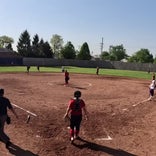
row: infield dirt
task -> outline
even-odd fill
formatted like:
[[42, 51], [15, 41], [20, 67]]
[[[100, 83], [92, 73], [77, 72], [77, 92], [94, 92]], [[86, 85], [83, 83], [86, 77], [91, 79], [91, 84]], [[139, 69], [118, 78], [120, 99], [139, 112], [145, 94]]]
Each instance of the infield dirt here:
[[[18, 120], [9, 112], [12, 122], [11, 124], [5, 126], [5, 130], [11, 139], [13, 145], [7, 150], [2, 142], [0, 142], [0, 156], [70, 156], [156, 156], [156, 132], [156, 102], [155, 98], [151, 101], [138, 104], [140, 102], [148, 98], [149, 94], [148, 86], [152, 80], [130, 79], [122, 77], [115, 77], [98, 75], [70, 74], [69, 86], [64, 86], [64, 73], [29, 73], [29, 74], [25, 73], [0, 73], [0, 87], [5, 88], [5, 95], [13, 103], [36, 114], [38, 117], [31, 116], [28, 124], [26, 123], [28, 114], [24, 111], [18, 108], [14, 108], [19, 116]], [[73, 96], [73, 92], [79, 89], [82, 93], [82, 98], [85, 102], [89, 113], [89, 120], [83, 120], [82, 122], [80, 134], [81, 140], [75, 140], [73, 145], [70, 144], [69, 137], [68, 121], [64, 122], [63, 118], [69, 101]], [[108, 139], [110, 135], [112, 139]]]

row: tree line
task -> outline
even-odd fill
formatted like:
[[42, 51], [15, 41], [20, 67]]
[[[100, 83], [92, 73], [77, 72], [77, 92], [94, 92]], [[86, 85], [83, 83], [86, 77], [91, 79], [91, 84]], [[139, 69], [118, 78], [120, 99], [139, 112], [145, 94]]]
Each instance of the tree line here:
[[[60, 35], [54, 34], [50, 40], [50, 44], [48, 41], [44, 41], [42, 37], [40, 40], [38, 33], [34, 35], [32, 41], [29, 32], [26, 30], [21, 33], [17, 45], [17, 53], [22, 56], [24, 57], [45, 58], [67, 59], [69, 59], [91, 60], [92, 58], [87, 41], [83, 43], [79, 50], [75, 50], [75, 48], [71, 41], [68, 41], [64, 46], [64, 42], [63, 39]], [[156, 58], [153, 57], [153, 56], [148, 49], [143, 49], [143, 48], [136, 52], [131, 56], [126, 55], [126, 50], [122, 44], [121, 45], [111, 46], [113, 45], [110, 46], [108, 51], [103, 51], [99, 57], [99, 59], [104, 60], [117, 61], [121, 61], [125, 59], [125, 60], [129, 62], [148, 63], [156, 63]], [[12, 45], [14, 41], [13, 38], [6, 36], [0, 36], [0, 46], [1, 48], [5, 48], [13, 50]]]

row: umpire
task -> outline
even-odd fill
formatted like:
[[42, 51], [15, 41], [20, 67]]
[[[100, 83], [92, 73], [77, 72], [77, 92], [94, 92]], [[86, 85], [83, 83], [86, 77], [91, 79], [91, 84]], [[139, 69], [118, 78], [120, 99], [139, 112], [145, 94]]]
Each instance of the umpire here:
[[0, 89], [0, 137], [1, 141], [5, 143], [7, 149], [11, 144], [10, 139], [7, 135], [6, 135], [4, 131], [4, 127], [7, 117], [7, 108], [11, 110], [12, 112], [16, 117], [17, 119], [18, 117], [14, 109], [13, 108], [13, 107], [10, 102], [8, 98], [4, 97], [4, 89]]

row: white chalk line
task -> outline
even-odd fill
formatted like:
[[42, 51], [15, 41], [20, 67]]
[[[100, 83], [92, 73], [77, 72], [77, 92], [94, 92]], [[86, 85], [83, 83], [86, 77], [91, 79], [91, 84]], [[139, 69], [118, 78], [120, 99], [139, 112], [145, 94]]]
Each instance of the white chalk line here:
[[30, 112], [30, 111], [23, 108], [13, 103], [12, 102], [13, 107], [14, 105], [15, 107], [20, 109], [26, 112], [31, 115], [36, 117], [37, 115], [34, 113]]
[[[111, 138], [108, 134], [106, 138], [97, 138], [94, 140], [102, 141], [106, 141], [113, 140], [113, 138]], [[70, 126], [68, 126], [67, 129], [70, 129]]]
[[[47, 84], [51, 86], [55, 84], [55, 82], [48, 82]], [[86, 85], [87, 83], [90, 88], [92, 85], [92, 83], [90, 83], [86, 82]]]
[[147, 102], [151, 100], [149, 97], [148, 99], [146, 99], [142, 101], [137, 103], [138, 104], [133, 104], [132, 106], [134, 107], [145, 102]]
[[88, 86], [91, 87], [92, 85], [92, 83], [88, 83], [87, 81]]
[[[132, 105], [134, 107], [138, 106], [140, 104], [144, 104], [142, 103], [147, 102], [151, 100], [149, 97], [148, 99], [146, 99], [142, 101]], [[127, 108], [123, 108], [122, 111], [124, 112], [125, 111], [129, 111], [129, 109]], [[114, 113], [113, 115], [115, 115]]]
[[123, 108], [125, 109], [121, 109], [124, 111], [128, 111], [128, 108]]
[[48, 82], [47, 84], [51, 86], [55, 84]]
[[101, 141], [106, 141], [113, 140], [113, 137], [112, 139], [109, 135], [105, 138], [96, 138], [96, 140]]

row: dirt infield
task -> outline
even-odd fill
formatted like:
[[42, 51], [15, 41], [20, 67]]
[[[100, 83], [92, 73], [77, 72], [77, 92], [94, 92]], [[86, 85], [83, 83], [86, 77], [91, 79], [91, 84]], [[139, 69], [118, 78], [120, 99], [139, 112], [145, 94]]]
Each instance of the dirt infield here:
[[[5, 130], [10, 137], [13, 144], [9, 150], [5, 149], [4, 143], [0, 142], [0, 156], [70, 156], [156, 156], [156, 133], [156, 106], [155, 99], [148, 102], [138, 103], [148, 98], [148, 85], [150, 84], [150, 80], [129, 79], [127, 78], [96, 75], [70, 74], [70, 82], [69, 86], [64, 86], [64, 73], [19, 73], [15, 74], [11, 73], [5, 74], [0, 73], [0, 87], [5, 88], [5, 96], [9, 98], [12, 103], [37, 115], [36, 117], [31, 115], [30, 122], [26, 123], [28, 113], [18, 108], [15, 108], [19, 116], [18, 121], [9, 111], [12, 121], [11, 125], [6, 125]], [[69, 139], [69, 123], [63, 120], [63, 116], [65, 113], [69, 99], [73, 97], [73, 92], [76, 90], [81, 90], [83, 99], [85, 100], [89, 114], [89, 120], [87, 121], [83, 120], [80, 134], [81, 140], [75, 140], [73, 145], [70, 144]]]

